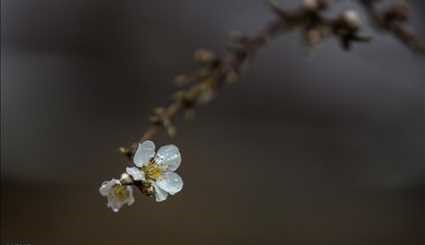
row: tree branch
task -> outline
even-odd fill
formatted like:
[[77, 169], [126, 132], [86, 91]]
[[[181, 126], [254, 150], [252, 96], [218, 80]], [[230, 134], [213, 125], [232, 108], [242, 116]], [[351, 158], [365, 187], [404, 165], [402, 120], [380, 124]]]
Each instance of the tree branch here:
[[409, 48], [413, 50], [414, 52], [423, 53], [425, 52], [425, 48], [419, 38], [411, 31], [405, 26], [408, 21], [410, 17], [410, 9], [408, 4], [406, 0], [400, 0], [396, 3], [390, 6], [383, 10], [379, 10], [378, 6], [381, 1], [379, 0], [357, 0], [364, 8], [369, 17], [369, 19], [372, 23], [375, 28], [381, 31], [389, 33], [393, 35], [397, 38]]
[[[140, 141], [152, 139], [164, 130], [172, 138], [176, 132], [174, 121], [179, 113], [184, 112], [188, 115], [192, 114], [195, 107], [210, 102], [224, 85], [238, 80], [245, 65], [257, 52], [261, 48], [267, 45], [270, 40], [283, 33], [291, 31], [298, 31], [303, 35], [306, 45], [314, 48], [325, 39], [334, 38], [338, 39], [343, 49], [349, 50], [353, 43], [370, 41], [370, 38], [359, 34], [360, 28], [360, 20], [356, 12], [352, 10], [346, 11], [334, 18], [325, 17], [323, 13], [329, 6], [329, 0], [304, 0], [304, 4], [300, 7], [291, 11], [285, 10], [274, 4], [269, 4], [270, 8], [275, 15], [275, 19], [251, 37], [236, 33], [231, 36], [231, 42], [222, 59], [210, 51], [202, 49], [195, 52], [194, 60], [201, 65], [198, 70], [177, 76], [175, 80], [176, 84], [181, 87], [174, 95], [168, 106], [155, 108], [150, 118], [151, 125], [144, 133]], [[415, 35], [405, 30], [400, 24], [407, 20], [405, 8], [394, 7], [382, 13], [377, 12], [375, 4], [378, 0], [359, 0], [360, 4], [364, 6], [371, 19], [382, 29], [392, 33], [408, 46], [415, 49], [419, 46], [419, 42]], [[120, 148], [121, 153], [125, 154], [130, 160], [138, 144], [134, 144], [129, 149]]]

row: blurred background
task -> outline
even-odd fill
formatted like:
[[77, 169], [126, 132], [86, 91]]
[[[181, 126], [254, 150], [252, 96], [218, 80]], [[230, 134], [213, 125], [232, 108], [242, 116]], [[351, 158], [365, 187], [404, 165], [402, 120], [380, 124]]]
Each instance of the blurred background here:
[[[184, 191], [160, 204], [136, 192], [136, 204], [114, 213], [106, 207], [106, 199], [98, 194], [100, 183], [122, 174], [125, 166], [116, 148], [136, 142], [149, 125], [147, 118], [153, 107], [166, 104], [175, 89], [172, 82], [175, 75], [196, 68], [191, 56], [197, 48], [208, 48], [223, 54], [229, 31], [238, 30], [251, 35], [273, 18], [263, 0], [178, 1], [106, 0], [1, 0], [1, 244], [307, 244], [378, 244], [424, 244], [425, 217], [424, 208], [424, 58], [412, 53], [395, 39], [366, 27], [363, 33], [375, 36], [372, 44], [356, 45], [351, 52], [345, 52], [332, 40], [326, 42], [312, 55], [308, 55], [297, 34], [283, 36], [261, 51], [237, 84], [229, 86], [209, 105], [198, 109], [194, 121], [177, 120], [177, 138], [158, 137], [156, 145], [175, 143], [183, 153], [182, 166], [178, 171], [185, 181]], [[413, 18], [410, 23], [425, 41], [425, 3], [412, 0]], [[358, 8], [349, 1], [342, 1], [336, 9]], [[301, 1], [281, 1], [283, 6], [294, 7]]]

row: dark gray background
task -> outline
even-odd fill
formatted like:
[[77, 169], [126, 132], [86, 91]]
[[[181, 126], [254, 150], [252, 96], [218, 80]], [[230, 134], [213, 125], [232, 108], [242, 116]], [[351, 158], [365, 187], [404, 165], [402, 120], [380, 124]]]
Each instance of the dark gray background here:
[[[242, 0], [201, 1], [197, 0], [162, 1], [120, 0], [2, 0], [1, 132], [2, 170], [1, 230], [2, 243], [61, 244], [366, 244], [424, 244], [424, 58], [413, 54], [394, 39], [367, 28], [364, 32], [375, 36], [371, 44], [355, 46], [352, 52], [344, 52], [332, 41], [325, 42], [312, 56], [306, 56], [298, 35], [283, 36], [260, 52], [238, 84], [227, 87], [214, 103], [199, 109], [194, 121], [178, 120], [178, 138], [158, 137], [157, 145], [176, 143], [182, 151], [183, 162], [179, 172], [186, 182], [183, 191], [166, 202], [158, 204], [137, 192], [134, 206], [123, 208], [117, 215], [105, 207], [106, 200], [97, 193], [102, 181], [119, 176], [125, 168], [115, 148], [135, 142], [148, 126], [147, 117], [153, 106], [165, 104], [174, 90], [171, 81], [176, 74], [193, 69], [192, 52], [201, 47], [223, 52], [228, 31], [238, 30], [251, 34], [273, 17], [262, 1]], [[415, 0], [413, 26], [424, 38], [424, 2]], [[339, 10], [351, 6], [349, 1], [342, 1]], [[295, 6], [298, 1], [292, 1], [284, 6]]]

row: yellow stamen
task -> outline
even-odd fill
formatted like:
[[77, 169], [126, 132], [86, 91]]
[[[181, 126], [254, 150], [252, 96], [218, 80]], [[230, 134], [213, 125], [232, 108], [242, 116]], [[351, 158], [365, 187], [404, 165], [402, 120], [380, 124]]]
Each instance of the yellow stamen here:
[[162, 174], [162, 170], [160, 166], [157, 164], [152, 162], [142, 167], [143, 172], [145, 173], [145, 177], [148, 179], [156, 181], [161, 175]]
[[129, 192], [126, 186], [122, 185], [115, 185], [113, 188], [113, 192], [115, 196], [118, 200], [122, 202], [122, 201], [126, 200], [129, 196]]

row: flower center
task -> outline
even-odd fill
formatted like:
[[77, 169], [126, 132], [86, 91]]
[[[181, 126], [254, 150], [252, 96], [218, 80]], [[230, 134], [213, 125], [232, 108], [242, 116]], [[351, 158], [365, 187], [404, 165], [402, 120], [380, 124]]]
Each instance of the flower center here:
[[156, 181], [161, 175], [162, 174], [162, 170], [160, 166], [157, 164], [152, 162], [142, 167], [143, 172], [145, 173], [145, 177], [148, 179]]
[[121, 202], [125, 201], [129, 196], [129, 192], [126, 186], [122, 185], [115, 185], [113, 188], [113, 192], [116, 198]]

